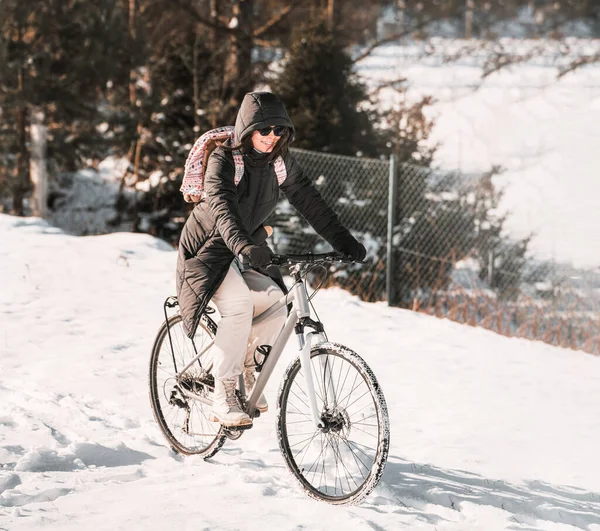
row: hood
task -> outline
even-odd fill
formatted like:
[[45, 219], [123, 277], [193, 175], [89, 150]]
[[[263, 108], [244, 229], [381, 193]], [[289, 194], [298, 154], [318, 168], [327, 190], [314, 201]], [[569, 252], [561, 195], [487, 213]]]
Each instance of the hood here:
[[254, 131], [263, 127], [274, 125], [280, 125], [288, 127], [292, 132], [292, 139], [295, 132], [294, 127], [288, 115], [284, 105], [278, 97], [271, 93], [267, 92], [253, 92], [246, 94], [237, 115], [235, 125], [235, 135], [236, 143], [241, 141], [245, 137]]

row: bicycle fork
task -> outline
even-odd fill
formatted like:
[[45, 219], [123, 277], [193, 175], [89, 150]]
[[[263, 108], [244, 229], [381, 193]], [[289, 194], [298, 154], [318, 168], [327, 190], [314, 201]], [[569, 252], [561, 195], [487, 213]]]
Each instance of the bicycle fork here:
[[[311, 368], [310, 356], [313, 336], [317, 336], [317, 342], [322, 342], [325, 338], [321, 332], [310, 332], [306, 334], [301, 333], [297, 334], [300, 350], [300, 362], [304, 375], [312, 418], [315, 428], [320, 429], [325, 427], [323, 421], [320, 416], [317, 406], [315, 385]], [[330, 382], [329, 367], [322, 367], [325, 372], [325, 381]]]

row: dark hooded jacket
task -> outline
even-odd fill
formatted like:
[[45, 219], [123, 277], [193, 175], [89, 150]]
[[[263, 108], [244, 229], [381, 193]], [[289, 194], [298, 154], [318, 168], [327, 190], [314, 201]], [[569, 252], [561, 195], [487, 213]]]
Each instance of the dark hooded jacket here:
[[[211, 153], [204, 174], [205, 198], [196, 206], [187, 219], [180, 238], [176, 277], [177, 295], [186, 333], [193, 338], [203, 311], [224, 278], [233, 259], [246, 247], [260, 243], [252, 237], [277, 206], [280, 187], [288, 200], [322, 237], [335, 248], [339, 241], [349, 236], [349, 232], [340, 222], [336, 214], [326, 203], [289, 152], [283, 155], [288, 178], [279, 187], [272, 162], [261, 164], [261, 154], [251, 153], [244, 155], [245, 169], [243, 177], [237, 187], [234, 183], [235, 166], [231, 152], [219, 147]], [[282, 102], [272, 93], [259, 92], [246, 95], [239, 110], [235, 125], [235, 138], [238, 143], [255, 130], [272, 125], [284, 125], [294, 133], [293, 125]]]

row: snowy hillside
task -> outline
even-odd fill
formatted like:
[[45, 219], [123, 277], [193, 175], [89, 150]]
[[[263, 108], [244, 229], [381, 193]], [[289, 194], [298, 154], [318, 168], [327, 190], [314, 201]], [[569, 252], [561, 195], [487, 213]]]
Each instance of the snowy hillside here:
[[[314, 301], [331, 339], [348, 344], [370, 363], [386, 394], [391, 424], [390, 458], [381, 483], [361, 507], [337, 508], [307, 498], [287, 471], [277, 445], [273, 411], [257, 420], [254, 428], [237, 441], [229, 441], [210, 462], [173, 455], [153, 420], [148, 398], [147, 368], [153, 337], [162, 320], [162, 301], [174, 292], [175, 251], [149, 235], [121, 233], [81, 238], [69, 236], [35, 218], [0, 217], [0, 529], [96, 530], [233, 529], [253, 530], [332, 529], [356, 530], [413, 528], [455, 530], [537, 529], [551, 530], [584, 529], [600, 531], [600, 421], [597, 413], [600, 396], [600, 359], [594, 356], [503, 336], [407, 311], [362, 302], [337, 289], [321, 291]], [[290, 344], [265, 393], [274, 405], [280, 375], [294, 356], [294, 344]]]
[[[506, 68], [482, 80], [483, 64], [488, 57], [476, 54], [445, 64], [440, 54], [427, 55], [427, 45], [390, 45], [380, 47], [358, 64], [358, 71], [372, 87], [381, 82], [406, 78], [408, 85], [407, 99], [412, 100], [429, 94], [437, 100], [430, 113], [436, 120], [430, 141], [440, 145], [434, 161], [435, 166], [447, 170], [457, 169], [467, 173], [487, 172], [494, 164], [506, 169], [494, 182], [507, 191], [501, 207], [512, 212], [506, 226], [515, 237], [536, 233], [530, 247], [536, 257], [572, 263], [579, 267], [597, 267], [600, 263], [600, 211], [597, 207], [600, 193], [600, 154], [597, 147], [600, 130], [600, 67], [596, 65], [581, 68], [557, 80], [560, 53], [564, 46], [558, 41], [515, 41], [511, 43], [518, 50], [510, 50], [525, 56], [542, 45], [548, 48], [528, 62]], [[440, 40], [435, 45], [448, 56], [460, 53], [460, 49], [472, 41]], [[568, 42], [584, 51], [600, 49], [599, 40]], [[390, 102], [395, 97], [388, 92]]]

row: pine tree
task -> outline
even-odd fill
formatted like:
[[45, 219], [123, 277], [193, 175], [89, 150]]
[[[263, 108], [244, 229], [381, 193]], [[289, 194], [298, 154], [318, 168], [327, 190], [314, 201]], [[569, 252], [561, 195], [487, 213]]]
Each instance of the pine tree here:
[[371, 156], [378, 154], [382, 145], [379, 134], [375, 127], [377, 121], [375, 113], [360, 106], [369, 103], [365, 86], [360, 82], [354, 72], [351, 58], [330, 32], [321, 25], [304, 33], [302, 38], [293, 44], [282, 71], [272, 84], [273, 91], [284, 101], [297, 131], [295, 147], [341, 154], [354, 155], [361, 154]]

